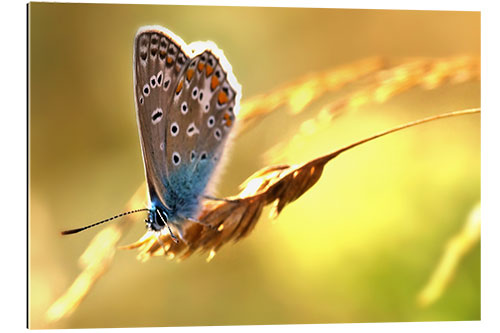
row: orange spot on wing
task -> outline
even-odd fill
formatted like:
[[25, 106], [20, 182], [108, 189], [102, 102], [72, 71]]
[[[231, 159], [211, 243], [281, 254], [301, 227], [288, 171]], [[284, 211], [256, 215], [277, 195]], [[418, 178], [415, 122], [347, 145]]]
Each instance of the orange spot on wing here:
[[225, 113], [227, 114], [224, 114], [224, 117], [226, 126], [231, 126], [232, 122], [232, 121], [229, 114]]
[[179, 93], [182, 89], [183, 85], [183, 81], [180, 81], [176, 89], [176, 93]]
[[222, 91], [220, 91], [218, 96], [218, 100], [219, 104], [223, 104], [227, 102], [228, 100], [227, 94]]
[[192, 77], [194, 73], [194, 70], [192, 69], [188, 69], [186, 73], [186, 78], [187, 76], [188, 81], [191, 81]]
[[204, 66], [204, 64], [200, 62], [199, 62], [197, 67], [200, 72], [203, 70]]
[[215, 76], [213, 76], [211, 82], [211, 89], [214, 90], [217, 86], [219, 83], [219, 81], [217, 77]]
[[167, 63], [170, 64], [173, 62], [173, 58], [169, 57], [167, 57]]
[[207, 65], [206, 68], [206, 73], [208, 77], [213, 71], [213, 68], [211, 66]]

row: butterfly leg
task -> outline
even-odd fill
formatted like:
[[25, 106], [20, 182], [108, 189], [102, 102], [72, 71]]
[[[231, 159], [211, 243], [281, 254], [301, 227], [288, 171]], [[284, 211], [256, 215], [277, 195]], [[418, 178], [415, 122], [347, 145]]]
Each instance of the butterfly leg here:
[[240, 201], [240, 199], [234, 199], [218, 198], [211, 196], [205, 195], [201, 196], [206, 199], [212, 200], [215, 201], [222, 201], [232, 203], [234, 202], [235, 203]]
[[163, 217], [160, 210], [156, 210], [157, 213], [161, 219], [167, 227], [170, 234], [175, 243], [179, 243], [179, 241], [178, 239], [173, 233], [168, 222], [168, 220], [165, 216], [165, 220]]
[[216, 230], [216, 227], [211, 225], [211, 224], [206, 223], [194, 218], [182, 217], [185, 221], [186, 220], [199, 224], [203, 226], [205, 226], [213, 230]]
[[168, 250], [168, 248], [166, 248], [164, 243], [161, 239], [161, 233], [159, 232], [155, 232], [155, 235], [158, 242], [162, 247], [165, 253], [166, 254]]

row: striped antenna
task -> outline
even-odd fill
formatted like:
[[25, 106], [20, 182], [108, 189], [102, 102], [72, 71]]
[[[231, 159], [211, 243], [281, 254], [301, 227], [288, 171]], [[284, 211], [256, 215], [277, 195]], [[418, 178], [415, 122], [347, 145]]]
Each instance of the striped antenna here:
[[77, 233], [84, 230], [88, 229], [101, 224], [112, 220], [123, 216], [143, 211], [149, 211], [149, 209], [145, 208], [141, 208], [143, 209], [139, 209], [126, 212], [117, 215], [112, 217], [95, 223], [84, 227], [68, 230], [63, 231], [62, 230], [61, 235], [67, 235]]

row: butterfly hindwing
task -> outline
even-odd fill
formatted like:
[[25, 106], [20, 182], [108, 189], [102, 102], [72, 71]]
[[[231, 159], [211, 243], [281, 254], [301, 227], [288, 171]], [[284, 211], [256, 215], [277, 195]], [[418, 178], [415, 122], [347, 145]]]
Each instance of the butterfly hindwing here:
[[167, 131], [167, 155], [166, 159], [169, 182], [175, 184], [177, 188], [187, 196], [191, 194], [200, 195], [204, 191], [207, 184], [212, 176], [219, 161], [230, 130], [234, 124], [235, 117], [234, 108], [236, 101], [236, 93], [227, 80], [227, 76], [218, 59], [209, 49], [191, 60], [179, 83], [172, 102], [172, 113], [167, 115], [167, 123], [171, 124]]

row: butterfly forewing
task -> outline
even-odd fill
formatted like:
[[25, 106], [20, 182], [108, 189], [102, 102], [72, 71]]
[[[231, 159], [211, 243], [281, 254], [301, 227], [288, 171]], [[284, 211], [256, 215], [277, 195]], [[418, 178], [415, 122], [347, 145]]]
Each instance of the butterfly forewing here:
[[168, 178], [168, 169], [166, 165], [166, 157], [165, 153], [168, 139], [166, 135], [167, 121], [167, 115], [170, 111], [172, 98], [176, 84], [187, 63], [187, 57], [179, 42], [175, 41], [162, 31], [154, 29], [139, 30], [135, 40], [134, 55], [134, 89], [139, 130], [148, 186], [151, 197], [164, 197], [166, 193], [165, 182]]

